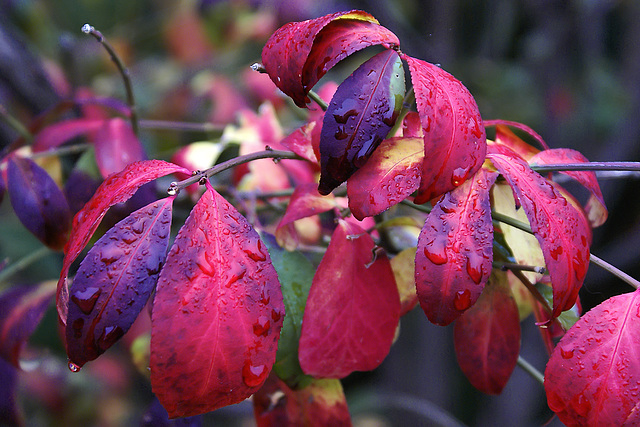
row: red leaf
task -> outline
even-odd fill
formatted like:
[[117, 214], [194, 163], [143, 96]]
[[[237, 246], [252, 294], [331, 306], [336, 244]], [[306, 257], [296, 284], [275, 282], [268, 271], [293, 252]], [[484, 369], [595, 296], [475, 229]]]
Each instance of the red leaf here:
[[472, 385], [483, 392], [491, 394], [500, 394], [510, 377], [516, 365], [519, 353], [521, 332], [518, 308], [511, 292], [505, 272], [494, 271], [485, 288], [476, 303], [455, 322], [454, 331], [454, 340], [455, 350], [459, 366]]
[[484, 160], [486, 152], [486, 136], [479, 110], [473, 97], [461, 82], [440, 68], [427, 62], [404, 55], [403, 58], [408, 62], [423, 130], [425, 145], [425, 160], [422, 167], [421, 184], [415, 199], [416, 203], [423, 203], [457, 187], [480, 168]]
[[369, 46], [381, 44], [388, 48], [398, 46], [399, 42], [396, 36], [385, 28], [380, 26], [375, 18], [364, 12], [355, 10], [348, 12], [339, 12], [307, 21], [289, 23], [280, 28], [270, 37], [262, 51], [262, 62], [272, 81], [300, 107], [304, 107], [309, 101], [306, 94], [330, 68], [342, 59], [355, 52]]
[[640, 360], [637, 356], [640, 345], [640, 290], [632, 293], [615, 296], [587, 312], [562, 338], [552, 354], [545, 372], [545, 387], [549, 406], [566, 425], [640, 425], [640, 405], [638, 397], [640, 381]]
[[395, 122], [402, 106], [402, 102], [405, 91], [404, 74], [400, 58], [395, 51], [387, 50], [373, 57], [363, 64], [339, 86], [325, 113], [321, 132], [320, 149], [321, 175], [318, 190], [321, 194], [326, 195], [343, 182], [364, 164], [379, 144], [386, 138]]
[[101, 237], [91, 249], [81, 264], [71, 287], [66, 336], [67, 353], [75, 371], [87, 362], [96, 358], [110, 347], [123, 335], [127, 332], [146, 303], [156, 284], [160, 270], [165, 258], [170, 234], [172, 205], [174, 197], [170, 197], [151, 204], [135, 212], [117, 224]]
[[71, 119], [48, 125], [40, 132], [35, 136], [32, 147], [33, 152], [39, 152], [55, 148], [74, 138], [98, 130], [105, 122], [105, 120], [99, 119], [92, 119], [82, 118], [80, 119]]
[[350, 209], [355, 218], [362, 220], [363, 218], [376, 215], [405, 199], [418, 188], [420, 182], [421, 166], [424, 160], [424, 144], [422, 138], [395, 137], [384, 140], [362, 168], [358, 170], [348, 179], [347, 188]]
[[96, 131], [94, 138], [94, 142], [96, 161], [101, 174], [106, 177], [113, 173], [119, 172], [132, 163], [138, 161], [146, 160], [146, 155], [140, 142], [133, 132], [129, 124], [121, 118], [114, 118], [104, 122], [102, 126]]
[[45, 245], [55, 250], [61, 250], [67, 241], [71, 215], [68, 203], [62, 191], [47, 172], [30, 159], [15, 156], [11, 156], [7, 163], [7, 188], [13, 209], [23, 225]]
[[317, 133], [317, 129], [321, 128], [322, 124], [322, 120], [314, 120], [304, 125], [297, 129], [282, 140], [281, 144], [288, 149], [315, 164], [319, 163], [318, 158], [313, 147], [313, 143], [314, 133]]
[[342, 378], [354, 371], [365, 371], [375, 369], [389, 352], [399, 319], [400, 305], [398, 291], [388, 257], [380, 253], [372, 264], [373, 239], [361, 228], [344, 220], [340, 220], [325, 254], [315, 274], [308, 298], [303, 318], [299, 350], [300, 365], [305, 373], [317, 377]]
[[[560, 171], [571, 177], [582, 184], [586, 188], [590, 191], [592, 195], [586, 207], [586, 212], [589, 220], [592, 227], [597, 227], [603, 224], [609, 215], [594, 171]], [[538, 153], [529, 160], [530, 165], [542, 165], [558, 163], [589, 163], [588, 159], [578, 151], [569, 149], [550, 149]]]
[[149, 160], [131, 164], [122, 171], [112, 175], [103, 182], [89, 201], [74, 217], [70, 236], [65, 248], [65, 256], [58, 284], [56, 299], [59, 318], [62, 325], [66, 325], [68, 305], [68, 292], [66, 281], [70, 266], [89, 241], [109, 208], [115, 204], [124, 202], [131, 198], [138, 188], [146, 183], [168, 174], [177, 172], [190, 173], [187, 169], [161, 160]]
[[315, 184], [310, 183], [298, 186], [291, 197], [284, 216], [279, 223], [276, 229], [275, 234], [278, 244], [288, 250], [293, 250], [297, 247], [299, 240], [294, 223], [297, 220], [329, 211], [337, 206], [335, 199], [332, 195], [328, 196], [320, 196], [316, 188]]
[[550, 182], [532, 170], [524, 160], [518, 157], [492, 153], [487, 156], [509, 183], [528, 217], [532, 230], [540, 244], [551, 279], [553, 290], [553, 308], [552, 317], [557, 317], [562, 311], [570, 309], [574, 304], [588, 268], [590, 255], [589, 248], [591, 241], [591, 230], [583, 213]]
[[310, 385], [298, 390], [291, 389], [275, 375], [271, 375], [265, 384], [253, 397], [254, 412], [256, 421], [258, 427], [304, 426], [351, 426], [351, 420], [345, 396], [340, 381], [335, 379], [314, 379]]
[[441, 325], [448, 325], [477, 301], [491, 272], [493, 235], [489, 195], [489, 191], [498, 174], [481, 168], [474, 176], [452, 191], [448, 193], [436, 204], [426, 220], [419, 237], [416, 256], [415, 282], [419, 301], [430, 322]]
[[516, 128], [528, 134], [534, 138], [541, 146], [545, 150], [549, 149], [549, 147], [540, 135], [527, 125], [517, 122], [498, 119], [496, 120], [488, 120], [484, 121], [484, 126], [487, 127], [492, 126], [496, 126], [496, 132], [500, 131], [504, 134], [508, 133], [512, 135], [519, 140], [511, 131], [506, 128], [507, 126]]
[[159, 279], [153, 307], [150, 365], [152, 389], [172, 418], [200, 414], [241, 401], [257, 391], [266, 379], [275, 360], [277, 345], [284, 314], [284, 305], [277, 275], [271, 263], [269, 253], [256, 232], [234, 208], [209, 186], [194, 208], [175, 240]]
[[20, 368], [19, 359], [21, 349], [35, 330], [42, 319], [54, 296], [55, 290], [52, 282], [46, 282], [39, 285], [31, 286], [24, 285], [20, 286], [15, 286], [3, 293], [0, 297], [0, 356], [17, 368]]

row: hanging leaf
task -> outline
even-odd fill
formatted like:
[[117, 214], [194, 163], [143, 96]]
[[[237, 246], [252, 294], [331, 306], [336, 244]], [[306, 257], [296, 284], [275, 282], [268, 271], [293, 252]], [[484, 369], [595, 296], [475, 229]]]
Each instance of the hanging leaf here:
[[300, 252], [291, 252], [279, 247], [272, 235], [262, 234], [263, 239], [269, 251], [273, 265], [278, 275], [282, 291], [286, 314], [284, 320], [273, 370], [289, 387], [302, 388], [308, 384], [310, 377], [304, 375], [298, 360], [298, 345], [305, 306], [315, 271], [314, 265]]
[[19, 359], [21, 350], [41, 321], [55, 294], [55, 286], [53, 282], [45, 282], [38, 285], [31, 286], [27, 285], [15, 286], [4, 292], [0, 297], [0, 356], [16, 368], [20, 368]]
[[420, 187], [415, 199], [415, 203], [423, 203], [449, 191], [460, 185], [481, 167], [486, 153], [486, 137], [482, 119], [475, 100], [462, 83], [440, 68], [427, 62], [404, 55], [403, 57], [408, 63], [415, 92], [417, 105], [424, 134], [424, 147], [425, 157], [422, 169]]
[[320, 149], [321, 175], [318, 190], [322, 195], [326, 195], [343, 182], [365, 163], [379, 144], [385, 139], [395, 122], [401, 109], [405, 91], [404, 74], [401, 58], [395, 51], [385, 50], [364, 63], [339, 86], [325, 113], [321, 132]]
[[57, 147], [79, 136], [95, 132], [105, 123], [105, 119], [94, 119], [83, 118], [79, 119], [71, 119], [48, 125], [34, 137], [32, 148], [32, 152], [39, 152], [49, 150]]
[[413, 309], [418, 304], [418, 300], [416, 292], [415, 279], [415, 260], [416, 248], [412, 247], [404, 250], [391, 259], [391, 266], [393, 270], [400, 297], [401, 307], [400, 316], [403, 316]]
[[483, 292], [474, 305], [456, 320], [454, 328], [454, 339], [455, 351], [459, 366], [472, 385], [480, 391], [490, 394], [500, 394], [510, 377], [516, 365], [520, 348], [520, 339], [521, 335], [518, 308], [509, 287], [506, 272], [494, 270]]
[[170, 232], [173, 196], [151, 204], [135, 212], [117, 224], [101, 237], [91, 249], [79, 267], [70, 291], [70, 299], [66, 329], [66, 341], [67, 351], [72, 369], [77, 370], [87, 362], [95, 359], [109, 348], [127, 332], [144, 306], [155, 287], [163, 263], [166, 255]]
[[444, 195], [429, 214], [419, 237], [416, 256], [415, 280], [418, 299], [422, 308], [431, 322], [440, 325], [447, 325], [457, 318], [474, 304], [480, 295], [491, 272], [493, 233], [489, 195], [489, 191], [498, 174], [482, 168], [471, 178], [452, 191]]
[[123, 119], [118, 117], [105, 121], [96, 131], [94, 137], [94, 142], [96, 161], [101, 174], [105, 177], [121, 171], [128, 165], [134, 162], [145, 160], [147, 157], [141, 144], [128, 123]]
[[322, 119], [311, 121], [300, 127], [283, 139], [281, 143], [284, 147], [290, 150], [314, 164], [319, 164], [318, 157], [315, 152], [313, 143], [314, 135], [322, 125]]
[[638, 398], [640, 390], [640, 360], [637, 356], [637, 350], [640, 346], [640, 291], [633, 292], [612, 297], [589, 311], [566, 333], [555, 348], [547, 365], [545, 373], [545, 388], [549, 406], [566, 425], [640, 425], [640, 404]]
[[315, 184], [310, 183], [299, 185], [295, 190], [291, 197], [284, 216], [279, 223], [276, 229], [275, 234], [278, 244], [288, 250], [293, 250], [298, 246], [299, 238], [295, 225], [295, 221], [331, 210], [337, 207], [335, 198], [331, 195], [323, 197], [318, 194]]
[[[515, 140], [521, 140], [517, 144], [526, 149], [521, 154], [531, 150], [540, 151], [527, 144], [514, 134], [509, 128], [510, 127], [520, 130], [528, 134], [538, 142], [543, 150], [549, 149], [549, 147], [542, 137], [530, 127], [524, 124], [517, 122], [498, 119], [496, 120], [487, 120], [483, 123], [485, 127], [496, 126], [496, 141], [502, 139], [505, 143], [508, 141], [515, 142]], [[518, 152], [518, 150], [512, 146], [510, 147]], [[497, 136], [498, 134], [502, 134], [502, 138]], [[526, 144], [530, 148], [525, 148]], [[519, 143], [525, 144], [523, 146]]]
[[254, 412], [256, 421], [258, 427], [303, 426], [351, 426], [351, 420], [345, 396], [340, 381], [335, 379], [314, 379], [311, 384], [301, 389], [292, 389], [272, 374], [265, 384], [253, 397]]
[[507, 180], [522, 205], [531, 225], [531, 228], [539, 243], [544, 256], [546, 267], [549, 272], [553, 288], [553, 308], [552, 317], [557, 317], [562, 311], [570, 309], [574, 305], [579, 290], [586, 275], [590, 256], [591, 230], [583, 213], [571, 202], [553, 184], [531, 169], [525, 161], [519, 157], [500, 154], [489, 154], [488, 157]]
[[59, 318], [62, 325], [66, 325], [68, 306], [68, 292], [66, 281], [70, 266], [89, 241], [110, 207], [118, 203], [124, 202], [131, 198], [141, 186], [159, 177], [177, 172], [190, 173], [188, 170], [176, 165], [159, 160], [149, 160], [131, 164], [120, 172], [112, 175], [105, 180], [96, 191], [94, 195], [84, 207], [74, 218], [70, 236], [65, 249], [65, 257], [60, 275], [56, 297], [56, 301]]
[[45, 170], [40, 167], [32, 159], [11, 156], [7, 163], [7, 188], [13, 209], [23, 225], [45, 245], [55, 250], [61, 250], [67, 241], [71, 217], [68, 204], [61, 190]]
[[241, 401], [257, 391], [265, 381], [275, 361], [277, 344], [285, 313], [278, 277], [271, 263], [269, 253], [256, 232], [234, 208], [209, 186], [177, 235], [159, 278], [153, 306], [150, 364], [152, 389], [169, 414], [170, 418], [196, 415]]
[[[595, 228], [603, 224], [609, 215], [604, 200], [595, 172], [591, 171], [561, 171], [561, 173], [571, 177], [580, 183], [592, 193], [585, 209], [591, 226]], [[575, 150], [558, 148], [542, 151], [533, 156], [529, 161], [532, 166], [559, 163], [589, 163], [588, 159], [581, 153]]]
[[397, 287], [388, 258], [381, 253], [372, 261], [373, 239], [356, 224], [340, 220], [325, 254], [315, 274], [305, 309], [299, 346], [299, 360], [304, 372], [315, 377], [342, 378], [354, 371], [367, 371], [376, 368], [389, 352], [399, 319], [400, 305]]
[[349, 200], [349, 206], [354, 217], [360, 220], [366, 217], [375, 216], [405, 199], [419, 187], [421, 170], [424, 159], [424, 144], [422, 138], [413, 138], [397, 137], [384, 140], [362, 168], [358, 169], [347, 181], [347, 192]]
[[353, 53], [366, 47], [381, 44], [388, 48], [397, 47], [400, 41], [393, 33], [381, 26], [374, 17], [363, 11], [354, 10], [349, 12], [339, 12], [307, 21], [289, 23], [280, 28], [270, 37], [262, 51], [262, 62], [272, 81], [300, 107], [304, 108], [309, 101], [306, 95], [325, 73], [338, 62]]

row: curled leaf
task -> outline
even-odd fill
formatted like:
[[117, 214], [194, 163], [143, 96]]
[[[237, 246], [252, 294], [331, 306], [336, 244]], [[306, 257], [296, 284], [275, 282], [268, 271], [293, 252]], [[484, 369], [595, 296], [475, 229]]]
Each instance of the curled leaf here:
[[447, 325], [457, 318], [474, 304], [480, 295], [491, 272], [493, 232], [489, 199], [489, 191], [498, 174], [482, 169], [471, 178], [443, 197], [428, 215], [419, 237], [416, 256], [415, 280], [418, 298], [421, 306], [430, 321], [440, 325]]
[[401, 108], [405, 90], [403, 66], [399, 56], [394, 50], [385, 50], [364, 63], [339, 86], [324, 116], [320, 145], [321, 176], [318, 191], [325, 196], [352, 175], [358, 168], [362, 167], [377, 147], [387, 136], [397, 118]]
[[74, 369], [82, 367], [85, 363], [96, 358], [110, 347], [127, 332], [144, 306], [155, 287], [166, 254], [170, 231], [173, 196], [153, 203], [135, 212], [117, 224], [101, 237], [91, 249], [81, 264], [71, 287], [66, 334], [67, 353]]
[[403, 55], [403, 57], [408, 63], [415, 92], [418, 111], [424, 134], [424, 148], [425, 156], [421, 176], [421, 184], [415, 199], [416, 203], [423, 203], [457, 187], [474, 174], [482, 165], [486, 152], [486, 137], [482, 119], [475, 100], [462, 83], [440, 68], [424, 61]]
[[169, 414], [170, 418], [197, 415], [244, 400], [260, 388], [270, 373], [276, 357], [277, 343], [285, 314], [280, 284], [266, 247], [261, 241], [257, 233], [234, 207], [209, 187], [195, 206], [176, 238], [160, 275], [153, 305], [150, 365], [152, 389]]

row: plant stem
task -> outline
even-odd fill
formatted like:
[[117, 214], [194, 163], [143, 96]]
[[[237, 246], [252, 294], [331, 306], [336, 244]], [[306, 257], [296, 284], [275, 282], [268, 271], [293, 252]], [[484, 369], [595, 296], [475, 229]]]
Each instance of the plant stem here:
[[271, 149], [268, 146], [266, 150], [252, 153], [237, 157], [214, 166], [204, 171], [198, 173], [196, 172], [193, 176], [181, 181], [171, 183], [168, 192], [171, 195], [175, 194], [183, 188], [199, 182], [203, 183], [206, 180], [215, 175], [233, 167], [256, 160], [268, 158], [279, 159], [288, 159], [305, 160], [294, 153], [289, 151], [279, 151]]
[[640, 162], [588, 162], [586, 163], [565, 163], [541, 165], [531, 165], [531, 169], [537, 172], [571, 171], [640, 171]]
[[546, 299], [542, 295], [539, 291], [527, 278], [520, 270], [511, 270], [512, 272], [530, 292], [538, 302], [540, 302], [545, 309], [550, 313], [552, 313], [552, 309]]
[[157, 130], [170, 130], [182, 132], [199, 132], [206, 133], [219, 132], [224, 130], [224, 126], [218, 126], [211, 123], [203, 123], [183, 122], [159, 120], [139, 120], [139, 127], [141, 128]]
[[138, 133], [138, 121], [136, 108], [129, 70], [127, 69], [122, 61], [115, 51], [102, 34], [102, 33], [89, 24], [85, 24], [82, 28], [83, 33], [92, 35], [99, 42], [100, 42], [108, 53], [118, 69], [123, 79], [127, 100], [130, 110], [130, 118], [133, 132], [137, 137]]
[[73, 154], [85, 151], [92, 146], [91, 144], [85, 143], [81, 143], [72, 145], [59, 147], [54, 149], [39, 152], [31, 154], [31, 158], [33, 159], [52, 156], [60, 156], [69, 154]]
[[53, 252], [48, 248], [43, 246], [35, 250], [24, 257], [0, 271], [0, 284], [15, 274], [44, 257]]
[[327, 111], [328, 107], [328, 105], [317, 93], [312, 90], [311, 89], [308, 93], [309, 98], [316, 102], [320, 107], [323, 111]]
[[30, 142], [33, 140], [33, 136], [25, 126], [17, 119], [10, 114], [9, 113], [4, 106], [0, 104], [0, 118], [3, 121], [18, 133], [22, 137], [27, 141]]
[[595, 264], [627, 283], [636, 289], [640, 289], [640, 282], [619, 269], [598, 257], [590, 253], [590, 261]]
[[527, 361], [519, 355], [517, 362], [518, 366], [524, 370], [527, 373], [534, 379], [544, 386], [544, 375], [539, 371], [532, 365]]
[[513, 270], [534, 272], [540, 274], [545, 274], [545, 267], [538, 266], [524, 265], [512, 263], [494, 262], [492, 266], [506, 272], [508, 270], [515, 271]]
[[492, 219], [496, 221], [501, 222], [514, 227], [530, 234], [534, 234], [531, 229], [530, 226], [523, 222], [516, 219], [500, 213], [493, 211], [492, 210], [491, 215]]

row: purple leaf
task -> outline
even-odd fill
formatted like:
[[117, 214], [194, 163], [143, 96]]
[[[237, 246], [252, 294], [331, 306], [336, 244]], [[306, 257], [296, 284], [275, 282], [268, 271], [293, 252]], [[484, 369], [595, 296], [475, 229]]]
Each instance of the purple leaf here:
[[9, 159], [7, 173], [8, 191], [14, 211], [24, 226], [47, 246], [55, 250], [62, 250], [67, 240], [71, 222], [71, 215], [67, 201], [60, 189], [47, 172], [30, 159], [13, 156]]
[[117, 224], [98, 240], [81, 264], [70, 291], [69, 307], [66, 330], [67, 351], [70, 359], [70, 367], [75, 370], [104, 352], [129, 329], [146, 303], [155, 286], [166, 255], [170, 231], [173, 196], [151, 204], [135, 212]]
[[1, 359], [0, 360], [0, 384], [3, 384], [0, 388], [0, 425], [5, 426], [20, 426], [24, 424], [21, 414], [16, 403], [17, 375], [17, 370], [7, 362]]

